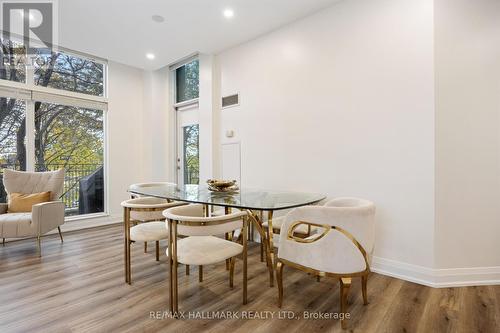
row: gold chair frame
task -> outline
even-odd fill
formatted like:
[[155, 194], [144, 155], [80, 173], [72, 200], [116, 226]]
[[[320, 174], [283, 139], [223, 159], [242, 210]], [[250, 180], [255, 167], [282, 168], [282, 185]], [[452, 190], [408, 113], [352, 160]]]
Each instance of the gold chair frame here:
[[[319, 277], [332, 277], [338, 279], [340, 284], [340, 297], [341, 313], [345, 315], [347, 308], [347, 299], [352, 282], [352, 278], [361, 277], [362, 289], [362, 293], [364, 305], [368, 305], [367, 290], [367, 284], [370, 271], [370, 267], [366, 251], [353, 235], [344, 229], [339, 227], [326, 224], [319, 224], [302, 221], [293, 222], [288, 230], [287, 239], [300, 243], [313, 243], [324, 237], [333, 229], [343, 234], [357, 247], [364, 257], [366, 269], [362, 271], [347, 274], [343, 274], [324, 272], [297, 264], [284, 259], [278, 258], [276, 261], [276, 272], [278, 287], [278, 304], [281, 309], [283, 301], [283, 269], [285, 265], [289, 266], [294, 268]], [[311, 239], [305, 239], [294, 235], [294, 231], [298, 226], [304, 224], [313, 227], [323, 228], [323, 232], [316, 237]], [[346, 328], [346, 322], [342, 316], [341, 321], [342, 330]]]
[[[177, 225], [183, 225], [197, 227], [218, 225], [232, 222], [242, 220], [243, 224], [239, 239], [240, 239], [243, 247], [242, 255], [243, 267], [243, 305], [247, 304], [247, 248], [248, 219], [246, 216], [234, 218], [222, 221], [195, 222], [187, 221], [182, 221], [167, 219], [169, 234], [168, 246], [169, 268], [170, 298], [170, 310], [174, 316], [179, 313], [178, 302], [178, 279], [177, 268], [178, 264], [177, 257]], [[230, 288], [233, 288], [235, 257], [230, 258], [229, 268]], [[203, 266], [199, 266], [199, 280], [202, 281], [202, 272]], [[206, 216], [208, 213], [208, 209], [204, 209]]]
[[[131, 220], [130, 215], [130, 211], [137, 211], [148, 212], [159, 211], [161, 212], [165, 210], [165, 208], [136, 208], [124, 207], [124, 238], [125, 244], [124, 256], [125, 268], [125, 282], [130, 285], [132, 280], [131, 277], [131, 250], [130, 246], [133, 241], [130, 238], [130, 230], [131, 224], [144, 223], [156, 221], [165, 221], [165, 219], [157, 219], [145, 220], [141, 221]], [[156, 261], [159, 261], [159, 241], [156, 241]], [[144, 247], [145, 253], [147, 250], [147, 242], [144, 242]]]

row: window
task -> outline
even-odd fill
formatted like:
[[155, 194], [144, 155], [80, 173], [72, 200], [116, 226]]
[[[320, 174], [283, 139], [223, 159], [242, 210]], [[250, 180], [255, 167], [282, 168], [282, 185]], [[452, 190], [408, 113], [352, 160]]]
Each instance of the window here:
[[[0, 167], [34, 171], [48, 171], [65, 168], [64, 190], [61, 199], [65, 204], [67, 216], [104, 212], [105, 174], [104, 170], [105, 142], [104, 124], [107, 105], [105, 97], [105, 79], [106, 63], [63, 51], [46, 54], [38, 53], [32, 66], [25, 66], [25, 50], [21, 44], [0, 39], [3, 62], [0, 68]], [[6, 198], [1, 185], [0, 202], [5, 202]], [[12, 85], [11, 81], [19, 82]]]
[[15, 41], [6, 40], [0, 39], [1, 45], [0, 54], [1, 58], [0, 67], [0, 80], [6, 80], [25, 83], [26, 81], [25, 53], [26, 51], [24, 47], [19, 43]]
[[176, 69], [176, 102], [179, 103], [184, 102], [195, 99], [199, 97], [199, 60], [195, 60]]
[[183, 127], [184, 167], [184, 184], [199, 184], [199, 125], [195, 125], [187, 126]]
[[87, 59], [61, 53], [54, 53], [50, 54], [38, 54], [34, 63], [34, 84], [57, 89], [82, 93], [97, 96], [103, 96], [103, 75], [104, 65]]
[[66, 215], [78, 215], [104, 212], [104, 191], [103, 172], [104, 150], [103, 111], [56, 104], [36, 102], [35, 107], [35, 171], [50, 171], [65, 168], [65, 181], [62, 199], [66, 207]]
[[25, 170], [26, 160], [25, 135], [26, 130], [25, 123], [25, 113], [26, 105], [25, 101], [2, 97], [0, 99], [0, 185], [0, 202], [6, 202], [6, 195], [3, 184], [3, 179], [2, 170], [6, 169]]

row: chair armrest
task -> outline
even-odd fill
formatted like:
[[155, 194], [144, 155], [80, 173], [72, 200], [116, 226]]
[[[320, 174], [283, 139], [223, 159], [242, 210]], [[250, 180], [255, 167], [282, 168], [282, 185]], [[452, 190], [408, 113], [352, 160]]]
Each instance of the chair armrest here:
[[33, 205], [32, 210], [32, 219], [33, 223], [37, 226], [39, 234], [41, 235], [63, 224], [64, 224], [64, 203], [61, 201], [54, 201], [52, 202], [47, 202]]
[[[359, 274], [369, 272], [369, 259], [365, 250], [349, 231], [334, 225], [314, 223], [300, 220], [298, 221], [287, 221], [281, 231], [277, 258], [306, 267], [333, 274]], [[306, 225], [312, 227], [319, 228], [318, 232], [306, 238], [299, 238], [294, 235], [294, 231], [301, 225]]]
[[8, 208], [8, 204], [6, 203], [0, 203], [0, 214], [3, 214], [7, 213]]
[[[325, 236], [332, 230], [336, 230], [342, 234], [358, 248], [366, 259], [367, 254], [365, 250], [355, 237], [350, 233], [346, 230], [340, 227], [332, 225], [325, 224], [321, 224], [313, 223], [305, 221], [297, 221], [292, 224], [288, 228], [286, 237], [289, 240], [300, 243], [313, 243], [321, 240]], [[324, 230], [320, 233], [316, 233], [306, 238], [300, 238], [295, 236], [294, 231], [301, 225], [307, 225], [311, 227], [321, 228]]]

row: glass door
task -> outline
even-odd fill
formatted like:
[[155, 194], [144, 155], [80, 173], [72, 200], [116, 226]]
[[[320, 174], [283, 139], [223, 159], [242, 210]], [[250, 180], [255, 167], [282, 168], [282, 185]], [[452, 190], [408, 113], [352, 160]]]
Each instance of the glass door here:
[[177, 149], [177, 172], [178, 184], [182, 185], [189, 184], [199, 184], [199, 161], [199, 135], [198, 112], [198, 108], [193, 108], [189, 110], [177, 111], [178, 122], [177, 133], [178, 148]]
[[183, 165], [182, 169], [183, 177], [183, 184], [199, 184], [199, 126], [200, 125], [196, 124], [183, 127]]
[[200, 173], [199, 144], [199, 122], [198, 118], [199, 108], [198, 100], [199, 96], [199, 60], [195, 58], [187, 61], [172, 69], [175, 76], [174, 84], [175, 84], [174, 108], [176, 113], [177, 123], [176, 129], [177, 145], [177, 182], [179, 185], [192, 184], [199, 184]]

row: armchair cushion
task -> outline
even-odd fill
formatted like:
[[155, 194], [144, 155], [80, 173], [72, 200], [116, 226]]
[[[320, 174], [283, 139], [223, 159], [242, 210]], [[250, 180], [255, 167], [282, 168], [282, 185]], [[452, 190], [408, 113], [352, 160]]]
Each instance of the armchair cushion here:
[[14, 213], [31, 212], [33, 205], [50, 201], [51, 194], [50, 190], [46, 192], [36, 193], [30, 194], [14, 193], [10, 193], [9, 196], [8, 213]]
[[32, 213], [8, 213], [6, 214], [0, 214], [0, 237], [4, 238], [8, 238], [27, 237], [35, 235], [36, 233], [34, 226], [32, 222]]

